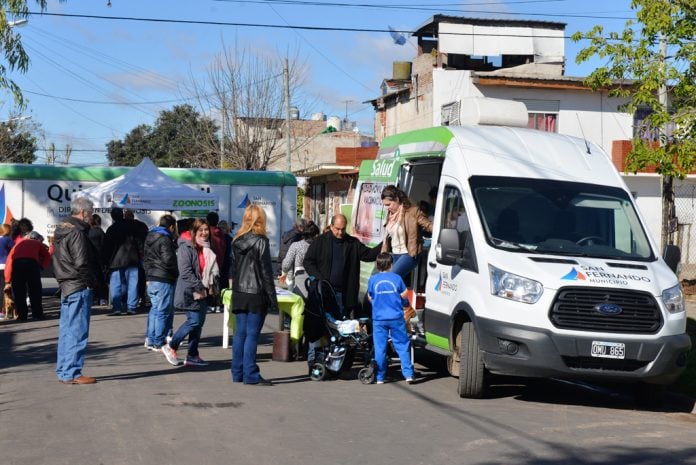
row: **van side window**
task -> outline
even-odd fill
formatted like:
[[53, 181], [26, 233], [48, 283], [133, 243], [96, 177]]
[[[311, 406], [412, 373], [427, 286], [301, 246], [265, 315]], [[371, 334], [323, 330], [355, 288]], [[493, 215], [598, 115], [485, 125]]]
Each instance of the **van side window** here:
[[453, 186], [445, 186], [442, 205], [443, 210], [441, 217], [441, 229], [455, 229], [459, 234], [459, 248], [463, 253], [463, 257], [469, 258], [465, 263], [469, 263], [462, 267], [473, 271], [477, 271], [474, 249], [474, 245], [471, 236], [469, 219], [464, 204], [463, 197], [459, 189]]

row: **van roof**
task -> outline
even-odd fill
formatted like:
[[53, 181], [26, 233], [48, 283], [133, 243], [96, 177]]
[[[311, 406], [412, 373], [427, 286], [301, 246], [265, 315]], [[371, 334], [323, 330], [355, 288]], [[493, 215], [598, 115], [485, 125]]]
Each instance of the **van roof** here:
[[531, 129], [494, 126], [447, 126], [413, 131], [384, 138], [377, 158], [384, 159], [394, 158], [409, 159], [432, 157], [444, 157], [447, 150], [452, 154], [455, 144], [460, 148], [468, 175], [490, 175], [553, 179], [624, 187], [623, 181], [616, 171], [608, 155], [597, 145], [579, 138]]

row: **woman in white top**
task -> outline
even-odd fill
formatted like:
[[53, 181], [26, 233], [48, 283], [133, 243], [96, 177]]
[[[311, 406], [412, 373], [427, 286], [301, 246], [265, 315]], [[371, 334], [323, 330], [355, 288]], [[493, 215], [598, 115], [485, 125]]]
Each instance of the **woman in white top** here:
[[381, 196], [383, 204], [387, 211], [387, 220], [385, 224], [385, 239], [382, 245], [382, 252], [388, 252], [392, 254], [393, 258], [392, 272], [399, 274], [405, 281], [407, 276], [417, 266], [417, 259], [423, 247], [423, 231], [432, 233], [432, 223], [421, 209], [411, 203], [405, 193], [392, 184], [383, 189]]

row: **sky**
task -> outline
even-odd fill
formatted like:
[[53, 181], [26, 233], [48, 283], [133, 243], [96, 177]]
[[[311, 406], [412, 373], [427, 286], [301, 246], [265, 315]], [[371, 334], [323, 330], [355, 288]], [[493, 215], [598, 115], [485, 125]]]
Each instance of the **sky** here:
[[[28, 107], [21, 113], [43, 129], [37, 163], [45, 162], [45, 147], [54, 142], [60, 159], [67, 144], [72, 148], [70, 164], [106, 165], [106, 143], [122, 138], [139, 124], [153, 124], [161, 111], [189, 102], [191, 82], [204, 83], [208, 68], [225, 45], [259, 55], [294, 56], [305, 66], [307, 78], [302, 88], [304, 107], [300, 106], [300, 118], [309, 118], [315, 111], [355, 121], [361, 133], [372, 134], [374, 112], [371, 105], [363, 102], [377, 97], [382, 80], [391, 76], [393, 61], [411, 61], [416, 55], [416, 39], [409, 36], [405, 45], [397, 45], [386, 31], [390, 27], [400, 31], [413, 31], [437, 14], [467, 17], [553, 21], [566, 23], [566, 37], [600, 24], [608, 31], [622, 30], [626, 19], [635, 16], [627, 0], [218, 0], [49, 0], [46, 15], [33, 14], [19, 31], [31, 61], [29, 72], [9, 74], [24, 92]], [[583, 44], [566, 39], [566, 76], [585, 76], [601, 64], [594, 60], [578, 66], [574, 59]], [[0, 122], [17, 113], [10, 96], [3, 95]], [[357, 30], [349, 31], [301, 29], [305, 26]], [[28, 0], [31, 12], [40, 12], [33, 0]], [[294, 26], [290, 28], [269, 28], [262, 25]], [[71, 17], [66, 15], [96, 16], [92, 17]], [[141, 18], [137, 21], [116, 18]]]

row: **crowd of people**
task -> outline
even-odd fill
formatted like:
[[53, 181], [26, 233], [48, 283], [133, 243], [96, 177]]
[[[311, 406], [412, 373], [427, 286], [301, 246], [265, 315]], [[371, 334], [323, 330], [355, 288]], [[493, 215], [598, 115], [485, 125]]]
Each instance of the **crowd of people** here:
[[[236, 319], [236, 331], [233, 338], [231, 372], [232, 382], [265, 386], [273, 384], [262, 376], [256, 361], [258, 341], [267, 313], [278, 311], [275, 278], [302, 297], [307, 298], [306, 277], [328, 281], [334, 290], [340, 310], [346, 318], [373, 317], [378, 384], [384, 382], [387, 338], [391, 338], [402, 361], [402, 372], [407, 381], [414, 379], [413, 367], [407, 356], [409, 343], [404, 315], [406, 288], [404, 279], [415, 267], [422, 249], [422, 234], [433, 230], [427, 213], [412, 204], [403, 192], [394, 186], [388, 186], [382, 193], [382, 201], [387, 212], [384, 241], [372, 248], [346, 233], [347, 219], [341, 214], [334, 215], [324, 232], [312, 221], [300, 220], [281, 238], [279, 262], [281, 275], [274, 275], [264, 209], [256, 204], [247, 205], [238, 232], [232, 237], [227, 223], [212, 211], [204, 218], [178, 220], [171, 214], [163, 215], [151, 230], [129, 212], [116, 207], [111, 210], [112, 225], [104, 231], [91, 201], [83, 198], [72, 199], [70, 216], [56, 226], [50, 250], [27, 218], [0, 227], [0, 261], [4, 267], [3, 290], [14, 297], [18, 321], [28, 320], [28, 299], [34, 320], [44, 319], [41, 301], [41, 271], [52, 261], [54, 274], [60, 288], [60, 321], [56, 373], [59, 380], [66, 384], [92, 384], [97, 380], [82, 373], [89, 332], [91, 308], [95, 301], [102, 305], [110, 297], [113, 315], [134, 314], [146, 298], [150, 307], [145, 330], [145, 348], [162, 353], [169, 364], [199, 367], [209, 364], [199, 354], [199, 344], [207, 313], [221, 309], [221, 288], [231, 287], [234, 296], [230, 309]], [[379, 272], [369, 280], [367, 294], [372, 304], [372, 315], [365, 314], [358, 300], [360, 262], [376, 261]], [[313, 364], [320, 337], [309, 341], [308, 364]], [[175, 330], [173, 326], [175, 309], [186, 312], [186, 320]], [[183, 362], [177, 353], [186, 338], [188, 342]]]

